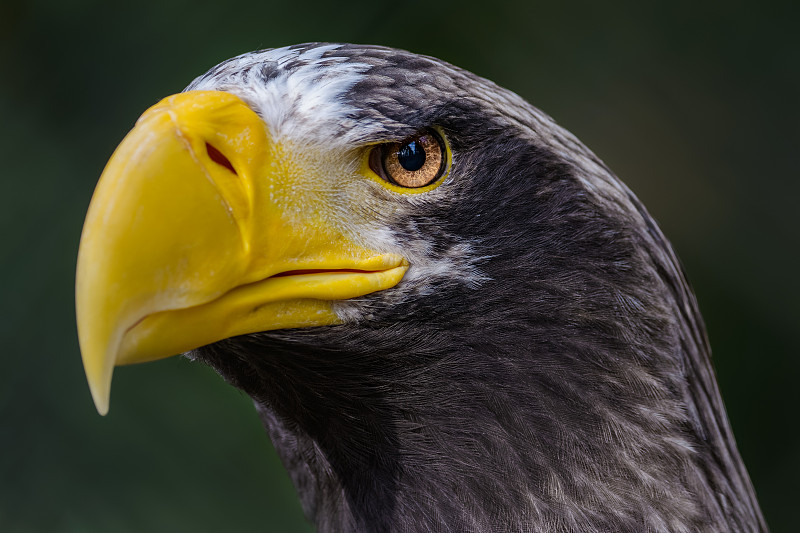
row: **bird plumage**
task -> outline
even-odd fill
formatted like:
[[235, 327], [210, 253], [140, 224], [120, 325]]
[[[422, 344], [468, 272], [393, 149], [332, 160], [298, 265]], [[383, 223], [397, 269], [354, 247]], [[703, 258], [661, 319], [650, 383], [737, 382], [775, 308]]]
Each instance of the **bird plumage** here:
[[[411, 265], [402, 282], [393, 288], [333, 304], [342, 324], [249, 334], [220, 341], [189, 352], [253, 398], [263, 422], [296, 487], [306, 513], [321, 531], [717, 532], [766, 530], [750, 481], [738, 453], [710, 363], [710, 350], [695, 298], [671, 247], [641, 203], [593, 153], [539, 110], [491, 82], [436, 59], [382, 47], [312, 44], [246, 54], [221, 64], [193, 82], [188, 89], [228, 91], [240, 97], [262, 118], [271, 134], [298, 148], [306, 168], [325, 168], [330, 176], [353, 169], [353, 149], [403, 138], [425, 128], [441, 128], [453, 153], [448, 177], [431, 192], [403, 195], [372, 184], [361, 187], [303, 182], [311, 197], [328, 201], [326, 218], [337, 221], [352, 240], [379, 252], [402, 254]], [[291, 209], [316, 209], [312, 202]]]

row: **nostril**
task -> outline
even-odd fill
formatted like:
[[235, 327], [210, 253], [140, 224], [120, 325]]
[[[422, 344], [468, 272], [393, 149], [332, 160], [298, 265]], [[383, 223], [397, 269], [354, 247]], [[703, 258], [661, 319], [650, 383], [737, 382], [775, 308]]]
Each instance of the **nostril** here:
[[225, 155], [212, 145], [210, 143], [206, 143], [206, 149], [209, 156], [211, 160], [220, 165], [228, 169], [233, 173], [238, 175], [235, 169], [229, 159]]

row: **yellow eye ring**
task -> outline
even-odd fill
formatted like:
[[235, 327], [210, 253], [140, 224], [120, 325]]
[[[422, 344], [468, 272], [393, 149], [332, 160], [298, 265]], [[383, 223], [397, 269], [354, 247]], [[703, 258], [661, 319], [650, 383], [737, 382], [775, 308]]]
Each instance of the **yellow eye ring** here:
[[369, 168], [377, 175], [389, 183], [408, 189], [416, 189], [425, 187], [433, 183], [443, 175], [448, 165], [448, 158], [445, 143], [439, 133], [432, 129], [426, 129], [402, 141], [381, 144], [373, 147], [370, 152], [368, 159]]

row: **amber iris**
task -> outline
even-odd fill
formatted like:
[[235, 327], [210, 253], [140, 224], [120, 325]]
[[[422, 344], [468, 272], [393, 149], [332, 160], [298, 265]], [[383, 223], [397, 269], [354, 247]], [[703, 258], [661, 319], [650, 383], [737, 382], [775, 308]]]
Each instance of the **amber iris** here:
[[419, 188], [430, 184], [443, 175], [446, 165], [446, 159], [444, 143], [440, 136], [433, 130], [426, 130], [403, 141], [383, 144], [374, 147], [370, 155], [370, 168], [388, 182], [407, 188]]

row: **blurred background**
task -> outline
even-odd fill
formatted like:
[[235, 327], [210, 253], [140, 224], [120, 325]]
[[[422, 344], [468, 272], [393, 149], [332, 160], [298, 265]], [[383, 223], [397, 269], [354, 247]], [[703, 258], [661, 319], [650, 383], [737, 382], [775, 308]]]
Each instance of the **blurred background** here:
[[309, 531], [291, 486], [247, 398], [205, 368], [177, 358], [116, 371], [110, 414], [103, 418], [95, 413], [83, 373], [74, 324], [73, 292], [75, 260], [83, 218], [95, 184], [110, 154], [143, 110], [224, 59], [250, 50], [316, 40], [384, 44], [443, 58], [518, 92], [580, 137], [638, 194], [673, 242], [695, 288], [708, 325], [718, 377], [738, 442], [772, 531], [795, 531], [800, 471], [799, 304], [800, 156], [800, 40], [793, 2], [542, 2], [382, 2], [145, 0], [127, 7], [98, 0], [2, 1], [0, 5], [0, 173], [3, 191], [0, 322], [0, 530], [6, 532], [124, 532]]

